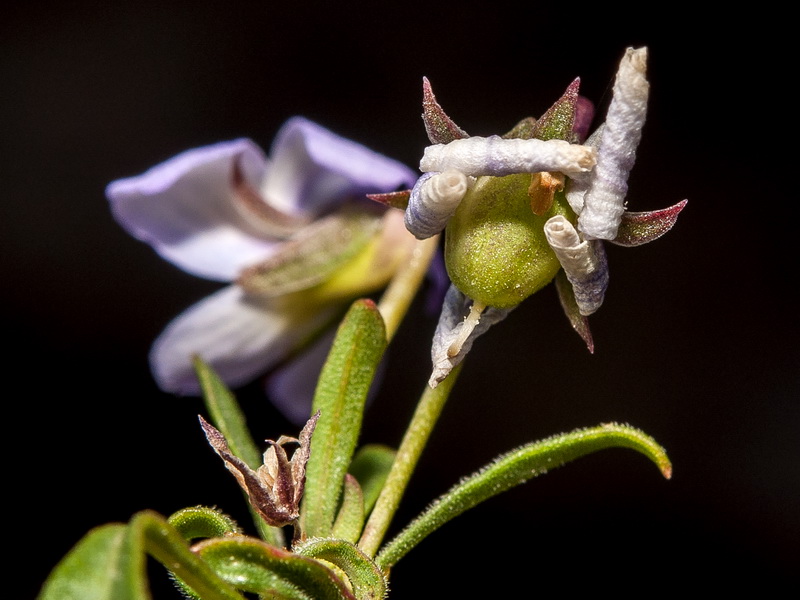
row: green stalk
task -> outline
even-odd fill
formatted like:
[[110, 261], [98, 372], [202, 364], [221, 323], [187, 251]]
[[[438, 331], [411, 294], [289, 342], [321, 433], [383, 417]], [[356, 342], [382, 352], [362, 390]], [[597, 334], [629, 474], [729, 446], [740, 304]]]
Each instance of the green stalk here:
[[438, 247], [439, 235], [423, 240], [418, 240], [411, 251], [408, 262], [396, 272], [378, 303], [378, 307], [386, 327], [387, 342], [391, 340], [399, 327], [424, 278], [433, 257]]
[[453, 369], [449, 375], [435, 388], [426, 387], [399, 448], [396, 457], [384, 486], [362, 534], [358, 547], [370, 557], [374, 557], [396, 512], [411, 476], [415, 469], [421, 455], [438, 419], [461, 369], [462, 363]]

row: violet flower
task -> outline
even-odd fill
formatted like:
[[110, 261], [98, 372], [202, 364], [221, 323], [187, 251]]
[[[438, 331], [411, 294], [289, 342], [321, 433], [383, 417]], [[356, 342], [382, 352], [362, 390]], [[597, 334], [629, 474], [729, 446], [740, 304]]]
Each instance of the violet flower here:
[[[111, 182], [106, 191], [114, 217], [132, 235], [150, 244], [162, 257], [193, 275], [231, 284], [192, 306], [175, 318], [155, 341], [150, 352], [151, 370], [160, 389], [182, 395], [200, 395], [200, 389], [191, 361], [198, 354], [230, 387], [242, 386], [274, 367], [327, 326], [353, 298], [376, 291], [385, 285], [415, 240], [406, 232], [400, 211], [386, 209], [364, 197], [369, 192], [389, 192], [412, 185], [417, 176], [406, 166], [337, 135], [299, 116], [287, 120], [276, 136], [269, 159], [250, 139], [240, 139], [186, 151], [137, 176]], [[275, 398], [285, 408], [294, 398]]]

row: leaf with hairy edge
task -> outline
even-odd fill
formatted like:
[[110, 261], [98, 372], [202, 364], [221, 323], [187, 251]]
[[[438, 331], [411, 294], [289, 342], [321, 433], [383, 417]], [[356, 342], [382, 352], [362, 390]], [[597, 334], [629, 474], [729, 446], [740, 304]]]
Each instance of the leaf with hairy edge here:
[[363, 493], [357, 479], [348, 473], [345, 477], [342, 502], [334, 522], [331, 537], [355, 543], [361, 535], [365, 520], [364, 500]]
[[315, 600], [358, 600], [339, 577], [333, 571], [317, 560], [271, 546], [255, 538], [243, 537], [229, 537], [206, 540], [193, 545], [192, 550], [213, 567], [218, 575], [244, 591], [271, 598], [293, 598]]
[[638, 451], [652, 460], [668, 480], [671, 476], [672, 467], [665, 451], [650, 437], [639, 430], [626, 425], [612, 423], [558, 435], [524, 446], [499, 457], [491, 464], [461, 482], [440, 498], [381, 550], [376, 559], [378, 566], [384, 571], [391, 567], [424, 538], [450, 520], [487, 499], [580, 457], [609, 447], [624, 447]]
[[[204, 402], [213, 423], [225, 438], [232, 453], [254, 469], [262, 464], [262, 456], [253, 440], [246, 423], [246, 419], [234, 395], [209, 365], [197, 356], [192, 360], [203, 394]], [[267, 524], [248, 503], [251, 514], [262, 538], [269, 543], [279, 546], [286, 544], [282, 530]]]
[[145, 557], [139, 536], [124, 524], [108, 524], [90, 530], [58, 564], [47, 579], [37, 600], [149, 600], [145, 569]]
[[[243, 600], [242, 596], [228, 583], [219, 577], [210, 566], [192, 551], [177, 529], [171, 525], [160, 515], [151, 511], [141, 511], [131, 519], [129, 527], [143, 537], [145, 551], [165, 566], [179, 581], [181, 586], [188, 586], [195, 596], [204, 600]], [[108, 600], [117, 600], [115, 597]]]
[[232, 518], [215, 508], [198, 506], [180, 510], [168, 517], [167, 521], [185, 540], [192, 540], [201, 538], [218, 537], [234, 533], [238, 534], [243, 532]]
[[297, 553], [305, 556], [324, 560], [331, 563], [343, 571], [347, 576], [353, 588], [353, 592], [358, 600], [380, 600], [386, 597], [387, 591], [387, 583], [383, 572], [362, 552], [355, 545], [339, 540], [322, 540], [316, 539], [304, 544], [296, 549]]
[[393, 448], [379, 444], [367, 444], [358, 449], [353, 459], [349, 471], [358, 481], [361, 487], [364, 499], [364, 506], [365, 514], [369, 514], [376, 502], [385, 483], [397, 453]]
[[332, 348], [320, 376], [315, 393], [312, 412], [321, 411], [311, 445], [311, 454], [307, 465], [305, 493], [301, 510], [302, 531], [304, 536], [324, 537], [330, 534], [346, 474], [356, 446], [361, 427], [364, 406], [369, 388], [386, 345], [385, 326], [374, 301], [363, 299], [353, 303], [341, 324]]

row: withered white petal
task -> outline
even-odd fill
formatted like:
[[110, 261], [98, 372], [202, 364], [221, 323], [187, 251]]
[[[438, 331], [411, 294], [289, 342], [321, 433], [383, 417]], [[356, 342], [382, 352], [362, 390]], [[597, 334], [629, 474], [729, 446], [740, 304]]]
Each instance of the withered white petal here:
[[582, 240], [578, 232], [570, 222], [561, 214], [548, 219], [544, 227], [544, 232], [549, 243], [557, 257], [573, 289], [580, 313], [584, 316], [592, 314], [601, 306], [608, 283], [608, 269], [605, 253], [601, 242], [597, 240]]
[[624, 210], [624, 200], [628, 189], [627, 180], [635, 161], [636, 150], [641, 138], [641, 131], [645, 121], [649, 88], [646, 73], [647, 48], [628, 48], [619, 66], [613, 90], [612, 100], [609, 107], [598, 149], [597, 162], [589, 187], [584, 197], [584, 206], [579, 217], [579, 230], [590, 238], [611, 240], [615, 238]]
[[[502, 309], [486, 307], [477, 318], [473, 318], [468, 324], [466, 319], [472, 311], [473, 300], [468, 297], [451, 284], [447, 292], [438, 324], [434, 336], [431, 352], [433, 367], [428, 386], [434, 388], [443, 381], [453, 368], [459, 364], [470, 350], [475, 339], [484, 333], [493, 325], [504, 319], [514, 308]], [[465, 327], [470, 329], [467, 336], [463, 338], [462, 333]]]
[[[584, 204], [584, 197], [586, 192], [589, 188], [592, 180], [593, 170], [585, 173], [577, 173], [572, 175], [567, 183], [566, 188], [565, 196], [568, 203], [574, 212], [579, 215], [582, 211]], [[597, 148], [604, 128], [604, 124], [602, 124], [585, 140], [584, 145]]]
[[419, 169], [424, 172], [438, 172], [454, 169], [470, 176], [501, 176], [519, 173], [532, 173], [544, 171], [557, 171], [568, 175], [590, 171], [596, 163], [596, 150], [590, 147], [569, 143], [563, 140], [513, 139], [504, 139], [498, 136], [482, 137], [473, 137], [457, 140], [446, 144], [440, 144], [426, 147]]
[[417, 239], [426, 239], [440, 233], [454, 213], [469, 188], [470, 180], [466, 175], [458, 171], [452, 169], [439, 173], [425, 173], [419, 179], [412, 190], [405, 216], [405, 226]]

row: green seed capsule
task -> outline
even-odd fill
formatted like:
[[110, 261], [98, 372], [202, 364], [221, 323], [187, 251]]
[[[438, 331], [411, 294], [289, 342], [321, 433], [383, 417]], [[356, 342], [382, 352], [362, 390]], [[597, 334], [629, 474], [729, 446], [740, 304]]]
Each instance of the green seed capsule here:
[[528, 191], [531, 181], [531, 174], [516, 174], [503, 177], [480, 177], [467, 193], [446, 228], [445, 260], [449, 276], [458, 289], [476, 302], [498, 308], [512, 308], [550, 282], [561, 267], [544, 234], [543, 225], [551, 217], [560, 213], [574, 223], [576, 219], [562, 192], [556, 193], [551, 207], [542, 215], [535, 215], [531, 209], [531, 201]]

